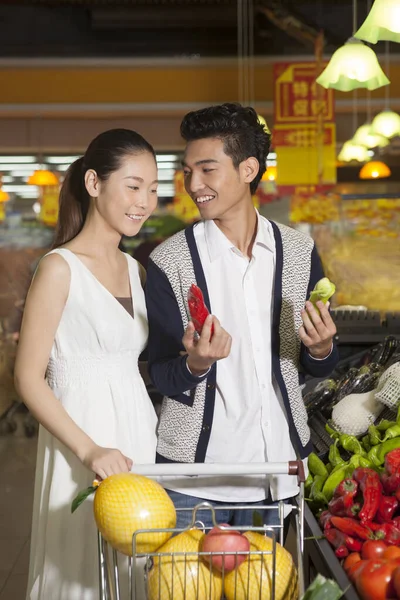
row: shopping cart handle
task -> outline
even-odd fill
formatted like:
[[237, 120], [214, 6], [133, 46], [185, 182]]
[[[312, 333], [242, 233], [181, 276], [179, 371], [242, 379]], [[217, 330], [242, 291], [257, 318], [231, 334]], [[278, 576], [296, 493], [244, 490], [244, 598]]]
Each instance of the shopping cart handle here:
[[266, 475], [296, 475], [299, 482], [305, 482], [305, 477], [304, 466], [302, 461], [291, 461], [274, 463], [270, 462], [264, 463], [170, 463], [144, 464], [134, 464], [130, 472], [151, 477], [156, 476], [196, 476], [253, 475], [263, 474]]

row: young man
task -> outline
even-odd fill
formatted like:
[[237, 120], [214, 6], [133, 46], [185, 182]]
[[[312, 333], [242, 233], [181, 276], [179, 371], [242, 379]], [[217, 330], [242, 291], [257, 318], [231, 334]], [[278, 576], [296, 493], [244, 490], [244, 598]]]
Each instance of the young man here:
[[[288, 461], [306, 457], [311, 450], [310, 434], [300, 387], [305, 372], [317, 377], [328, 376], [338, 360], [333, 338], [336, 330], [327, 307], [321, 303], [318, 312], [307, 299], [316, 282], [323, 277], [322, 267], [312, 239], [290, 228], [273, 223], [260, 216], [253, 206], [252, 197], [265, 170], [270, 141], [254, 110], [237, 104], [224, 104], [189, 113], [181, 123], [181, 133], [187, 144], [183, 163], [186, 189], [199, 209], [202, 220], [166, 241], [152, 253], [148, 267], [146, 293], [149, 323], [149, 367], [153, 383], [164, 396], [158, 431], [157, 461], [162, 462], [185, 462], [240, 463]], [[204, 499], [216, 504], [268, 504], [294, 496], [298, 490], [295, 477], [284, 475], [275, 477], [185, 478], [163, 481], [177, 507], [193, 507]], [[198, 285], [212, 314], [198, 339], [189, 317], [187, 295], [192, 282]], [[234, 519], [230, 512], [218, 513], [219, 522], [243, 523], [238, 510]], [[278, 511], [266, 511], [265, 522], [276, 522]], [[191, 513], [182, 513], [178, 522], [181, 527], [190, 522]], [[215, 332], [210, 340], [212, 324]]]

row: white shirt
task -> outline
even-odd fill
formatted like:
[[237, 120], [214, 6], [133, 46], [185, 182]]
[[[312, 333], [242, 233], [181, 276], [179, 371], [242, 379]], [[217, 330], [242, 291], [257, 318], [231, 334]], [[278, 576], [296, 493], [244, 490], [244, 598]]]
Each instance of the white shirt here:
[[[273, 290], [275, 267], [275, 242], [271, 224], [257, 213], [258, 229], [251, 259], [243, 255], [228, 239], [213, 221], [200, 222], [193, 230], [205, 277], [212, 311], [232, 337], [232, 347], [229, 357], [217, 362], [217, 372], [215, 404], [211, 433], [206, 455], [205, 462], [216, 463], [230, 463], [275, 462], [296, 460], [296, 455], [290, 439], [288, 424], [280, 393], [272, 374], [271, 345]], [[269, 482], [272, 500], [288, 498], [298, 493], [296, 478], [292, 476], [274, 476], [269, 480], [262, 476], [221, 478], [190, 477], [164, 484], [167, 488], [197, 497], [226, 502], [252, 502], [266, 499]]]

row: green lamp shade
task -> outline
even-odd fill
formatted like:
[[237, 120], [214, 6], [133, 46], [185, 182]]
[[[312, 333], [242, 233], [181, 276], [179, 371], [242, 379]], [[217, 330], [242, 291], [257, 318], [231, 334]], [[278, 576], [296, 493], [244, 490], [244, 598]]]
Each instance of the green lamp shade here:
[[339, 48], [333, 55], [328, 65], [316, 81], [325, 88], [333, 88], [344, 92], [353, 90], [359, 88], [366, 88], [369, 90], [373, 90], [391, 83], [382, 70], [378, 62], [375, 52], [370, 48], [354, 38], [350, 38], [345, 45]]
[[383, 136], [378, 134], [373, 131], [371, 124], [366, 124], [358, 128], [352, 140], [354, 144], [364, 146], [367, 148], [384, 147], [390, 144], [389, 143], [388, 139]]
[[339, 162], [349, 162], [353, 161], [364, 162], [368, 161], [370, 157], [369, 158], [368, 150], [365, 146], [359, 145], [354, 144], [353, 141], [348, 141], [344, 143], [344, 144], [338, 157]]
[[400, 135], [400, 115], [391, 110], [385, 110], [380, 113], [373, 119], [372, 124], [372, 129], [375, 134], [381, 135], [387, 138], [391, 138], [397, 135]]
[[400, 42], [400, 0], [375, 0], [374, 4], [365, 21], [355, 35], [356, 38], [375, 44], [379, 41], [385, 41]]

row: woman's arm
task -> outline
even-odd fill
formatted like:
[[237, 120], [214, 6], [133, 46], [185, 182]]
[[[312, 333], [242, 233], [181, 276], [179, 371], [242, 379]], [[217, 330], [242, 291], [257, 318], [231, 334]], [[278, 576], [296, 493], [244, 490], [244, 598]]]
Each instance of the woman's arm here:
[[45, 380], [46, 370], [55, 336], [68, 296], [71, 276], [69, 266], [63, 258], [55, 253], [43, 258], [33, 279], [26, 301], [15, 366], [15, 386], [18, 393], [31, 412], [42, 425], [77, 456], [87, 467], [103, 478], [114, 473], [131, 470], [132, 462], [117, 450], [101, 448], [75, 423], [55, 396]]

